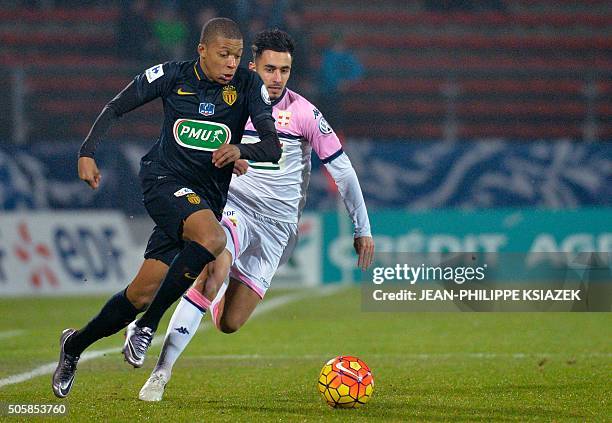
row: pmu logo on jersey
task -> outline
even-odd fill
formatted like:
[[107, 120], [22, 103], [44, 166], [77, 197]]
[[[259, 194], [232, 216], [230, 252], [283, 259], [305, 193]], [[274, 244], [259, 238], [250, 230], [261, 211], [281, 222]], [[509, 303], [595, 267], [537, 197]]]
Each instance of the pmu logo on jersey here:
[[199, 113], [205, 116], [210, 116], [214, 115], [215, 111], [215, 104], [211, 103], [200, 103], [199, 106]]
[[216, 150], [222, 145], [230, 142], [231, 138], [231, 131], [228, 126], [221, 123], [186, 119], [178, 119], [173, 126], [173, 132], [176, 142], [180, 145], [187, 148], [212, 152]]
[[223, 88], [222, 93], [222, 97], [225, 102], [230, 106], [234, 104], [237, 99], [237, 93], [236, 89], [233, 85], [229, 85], [224, 87]]

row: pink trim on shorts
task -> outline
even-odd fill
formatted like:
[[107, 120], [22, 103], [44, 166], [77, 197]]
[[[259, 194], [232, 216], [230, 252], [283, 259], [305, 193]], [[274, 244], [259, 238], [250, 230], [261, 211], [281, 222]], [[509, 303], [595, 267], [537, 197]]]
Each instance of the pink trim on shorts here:
[[261, 290], [261, 288], [238, 270], [234, 266], [231, 269], [230, 275], [245, 284], [251, 289], [262, 299], [264, 298], [265, 292]]
[[186, 295], [189, 300], [196, 304], [203, 309], [206, 310], [210, 307], [211, 303], [212, 302], [202, 295], [199, 291], [194, 288], [190, 288], [187, 292]]
[[228, 228], [231, 234], [234, 245], [234, 250], [235, 248], [233, 260], [236, 261], [238, 257], [240, 250], [240, 244], [239, 239], [234, 223], [228, 218], [224, 215], [223, 216], [221, 221], [224, 225], [224, 226]]

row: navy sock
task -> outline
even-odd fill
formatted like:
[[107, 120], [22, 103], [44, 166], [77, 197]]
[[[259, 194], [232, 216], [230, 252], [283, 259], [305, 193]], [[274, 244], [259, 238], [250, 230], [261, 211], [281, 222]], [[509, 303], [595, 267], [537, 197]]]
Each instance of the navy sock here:
[[126, 297], [124, 289], [111, 297], [96, 316], [83, 328], [79, 330], [73, 335], [69, 337], [65, 345], [65, 350], [68, 354], [79, 356], [85, 349], [98, 340], [116, 333], [133, 321], [139, 312]]
[[158, 291], [153, 301], [149, 306], [147, 310], [137, 322], [137, 326], [142, 327], [148, 327], [155, 331], [164, 313], [192, 284], [207, 263], [215, 260], [215, 256], [199, 243], [188, 241], [185, 245], [184, 249], [176, 256], [171, 264], [167, 274]]

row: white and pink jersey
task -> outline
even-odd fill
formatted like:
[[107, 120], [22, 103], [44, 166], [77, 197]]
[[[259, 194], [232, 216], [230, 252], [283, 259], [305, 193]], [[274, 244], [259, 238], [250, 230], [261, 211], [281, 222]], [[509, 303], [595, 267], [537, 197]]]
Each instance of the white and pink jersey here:
[[[242, 205], [257, 213], [282, 222], [297, 223], [303, 209], [311, 170], [310, 154], [313, 149], [319, 158], [325, 163], [343, 153], [339, 139], [317, 108], [302, 96], [286, 88], [281, 98], [273, 103], [273, 115], [276, 121], [276, 127], [282, 147], [282, 155], [279, 164], [255, 162], [250, 162], [248, 172], [244, 175], [233, 179], [230, 185], [228, 200]], [[260, 142], [258, 135], [249, 118], [246, 125], [242, 143]]]

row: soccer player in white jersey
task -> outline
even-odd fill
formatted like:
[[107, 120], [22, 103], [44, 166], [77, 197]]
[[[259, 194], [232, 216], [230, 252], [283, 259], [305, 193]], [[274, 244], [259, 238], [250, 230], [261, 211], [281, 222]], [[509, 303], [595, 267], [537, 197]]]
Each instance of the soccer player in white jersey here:
[[[266, 30], [257, 34], [252, 47], [254, 60], [249, 67], [260, 75], [268, 91], [283, 152], [279, 163], [253, 163], [248, 166], [243, 160], [236, 163], [236, 172], [245, 174], [232, 180], [222, 222], [228, 240], [226, 250], [200, 274], [194, 286], [183, 296], [170, 321], [161, 354], [155, 368], [138, 395], [140, 399], [146, 401], [160, 401], [171, 375], [172, 367], [195, 333], [206, 310], [210, 310], [213, 322], [218, 329], [226, 333], [235, 332], [245, 323], [265, 294], [278, 267], [289, 258], [297, 241], [298, 221], [304, 205], [311, 167], [310, 155], [313, 149], [334, 179], [354, 225], [354, 245], [358, 258], [358, 266], [365, 270], [372, 263], [374, 248], [366, 207], [356, 174], [335, 133], [319, 111], [303, 97], [285, 87], [290, 76], [294, 44], [289, 35], [281, 30]], [[258, 142], [257, 133], [249, 119], [246, 126], [242, 143]]]

